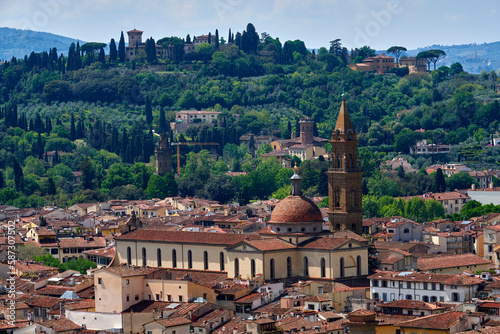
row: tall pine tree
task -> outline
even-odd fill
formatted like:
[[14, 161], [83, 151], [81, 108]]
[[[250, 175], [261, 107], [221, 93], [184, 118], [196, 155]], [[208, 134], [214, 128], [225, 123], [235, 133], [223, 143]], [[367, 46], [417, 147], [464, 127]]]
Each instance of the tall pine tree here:
[[148, 96], [146, 96], [145, 101], [145, 110], [146, 122], [149, 126], [152, 124], [153, 118], [151, 102], [151, 98]]
[[110, 48], [109, 54], [109, 58], [110, 62], [113, 62], [117, 60], [118, 54], [118, 53], [116, 45], [115, 40], [112, 38], [109, 45], [109, 50]]
[[120, 62], [124, 62], [125, 60], [125, 43], [123, 31], [122, 30], [121, 35], [119, 42], [118, 51], [118, 56], [120, 60]]

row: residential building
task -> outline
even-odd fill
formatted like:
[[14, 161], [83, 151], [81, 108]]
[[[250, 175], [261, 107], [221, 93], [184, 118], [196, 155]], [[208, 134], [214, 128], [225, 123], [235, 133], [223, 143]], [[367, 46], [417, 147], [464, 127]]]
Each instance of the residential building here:
[[483, 232], [484, 258], [489, 261], [495, 264], [495, 267], [498, 269], [500, 262], [495, 253], [495, 248], [500, 245], [500, 225], [488, 225], [484, 227]]
[[395, 67], [394, 57], [387, 56], [383, 52], [382, 55], [378, 55], [364, 59], [362, 63], [349, 64], [348, 66], [353, 70], [359, 71], [376, 72], [380, 74], [389, 70], [390, 69]]
[[453, 334], [466, 331], [473, 328], [469, 320], [469, 315], [464, 312], [454, 311], [444, 313], [431, 315], [407, 321], [399, 324], [402, 330], [402, 333], [410, 333], [421, 334], [425, 333], [442, 334]]
[[419, 241], [423, 241], [423, 228], [422, 224], [400, 217], [396, 217], [389, 222], [385, 225], [387, 233], [393, 233], [392, 241], [398, 242]]
[[450, 152], [450, 145], [434, 144], [428, 143], [426, 139], [425, 139], [418, 142], [417, 142], [415, 146], [410, 148], [410, 153], [414, 155], [425, 155], [442, 154], [446, 154]]
[[468, 253], [469, 254], [451, 255], [444, 256], [442, 255], [437, 255], [430, 257], [423, 257], [418, 259], [418, 269], [425, 272], [434, 273], [460, 274], [466, 271], [476, 272], [477, 271], [487, 271], [490, 267], [490, 262], [474, 254]]
[[471, 233], [465, 231], [451, 232], [429, 232], [425, 231], [424, 234], [424, 241], [432, 243], [439, 246], [441, 252], [446, 253], [459, 254], [472, 253], [474, 249], [473, 244], [473, 238], [471, 238]]
[[185, 132], [187, 128], [205, 123], [211, 125], [215, 124], [217, 117], [221, 112], [209, 111], [186, 110], [176, 112], [175, 122], [171, 124], [172, 130], [176, 133], [180, 133]]
[[423, 59], [416, 59], [416, 57], [404, 57], [399, 59], [399, 67], [408, 67], [409, 71], [409, 73], [426, 72], [427, 72], [427, 65], [425, 60]]
[[370, 280], [370, 294], [373, 299], [378, 299], [385, 302], [405, 299], [410, 300], [419, 300], [425, 302], [460, 302], [469, 301], [476, 296], [476, 292], [482, 281], [480, 278], [472, 277], [466, 275], [448, 274], [437, 274], [433, 273], [429, 274], [417, 272], [399, 272], [381, 271], [368, 277]]
[[250, 152], [252, 150], [251, 149], [250, 145], [253, 139], [253, 148], [256, 152], [261, 145], [266, 144], [270, 144], [274, 141], [278, 139], [276, 136], [272, 135], [258, 135], [248, 134], [246, 135], [241, 135], [239, 139], [240, 143], [245, 145]]
[[460, 212], [462, 208], [470, 199], [469, 195], [456, 191], [451, 192], [423, 194], [422, 197], [424, 201], [428, 199], [434, 199], [442, 204], [445, 210], [445, 214], [451, 214]]
[[493, 186], [492, 181], [492, 177], [494, 173], [484, 170], [486, 171], [469, 171], [469, 173], [479, 184], [479, 188], [481, 189], [492, 188]]

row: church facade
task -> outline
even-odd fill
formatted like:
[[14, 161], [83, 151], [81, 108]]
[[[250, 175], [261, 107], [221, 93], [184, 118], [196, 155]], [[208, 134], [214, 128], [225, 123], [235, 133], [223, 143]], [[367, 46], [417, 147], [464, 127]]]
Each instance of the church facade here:
[[291, 194], [277, 205], [273, 211], [267, 227], [253, 234], [244, 234], [151, 230], [139, 228], [116, 237], [117, 263], [125, 263], [131, 266], [140, 266], [225, 271], [232, 278], [250, 279], [259, 278], [266, 280], [329, 279], [336, 280], [351, 279], [368, 275], [368, 248], [366, 240], [360, 236], [362, 223], [361, 196], [361, 173], [357, 159], [357, 148], [356, 133], [353, 128], [343, 99], [339, 118], [332, 136], [332, 165], [328, 172], [329, 192], [330, 205], [329, 209], [330, 231], [323, 231], [323, 217], [318, 207], [301, 193], [301, 178], [296, 172], [291, 178]]

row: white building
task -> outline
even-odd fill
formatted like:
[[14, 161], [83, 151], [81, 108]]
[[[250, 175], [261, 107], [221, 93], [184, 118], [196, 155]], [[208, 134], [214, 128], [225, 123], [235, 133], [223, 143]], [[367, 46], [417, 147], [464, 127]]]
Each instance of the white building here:
[[385, 301], [404, 300], [420, 300], [426, 302], [459, 302], [470, 301], [475, 295], [479, 285], [483, 281], [479, 278], [464, 275], [444, 274], [428, 274], [416, 272], [397, 272], [385, 271], [379, 272], [368, 277], [370, 280], [370, 292], [372, 299], [377, 299]]

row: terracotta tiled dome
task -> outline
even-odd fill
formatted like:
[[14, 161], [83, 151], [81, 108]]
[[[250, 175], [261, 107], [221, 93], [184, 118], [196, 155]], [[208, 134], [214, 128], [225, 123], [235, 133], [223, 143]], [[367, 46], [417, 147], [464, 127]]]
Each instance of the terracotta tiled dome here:
[[309, 199], [303, 196], [295, 196], [291, 195], [278, 203], [272, 212], [269, 223], [273, 224], [280, 223], [293, 223], [316, 222], [322, 222], [323, 218], [321, 213], [316, 204]]

